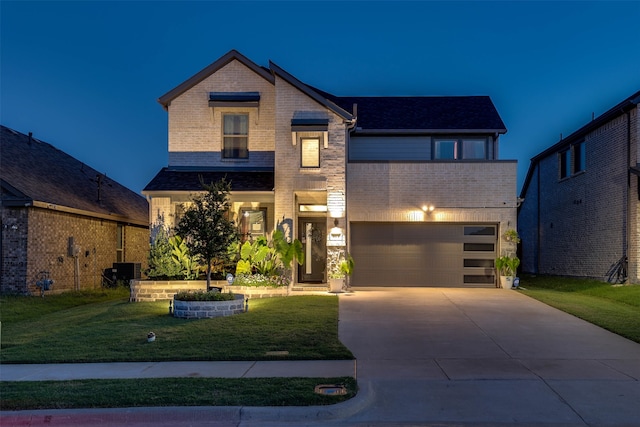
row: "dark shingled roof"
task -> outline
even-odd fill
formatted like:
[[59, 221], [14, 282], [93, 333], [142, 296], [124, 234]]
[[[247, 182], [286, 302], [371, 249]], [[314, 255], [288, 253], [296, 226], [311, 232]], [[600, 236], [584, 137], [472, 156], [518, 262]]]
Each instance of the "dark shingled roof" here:
[[[114, 220], [148, 225], [148, 203], [146, 199], [51, 145], [0, 125], [0, 178], [2, 182], [2, 205], [17, 205], [22, 206], [26, 203], [41, 202], [85, 211], [97, 214], [114, 216]], [[103, 176], [99, 202], [97, 176]]]
[[381, 130], [483, 130], [506, 132], [506, 128], [489, 96], [445, 96], [423, 97], [399, 97], [395, 96], [375, 97], [339, 97], [312, 87], [312, 89], [347, 111], [354, 113], [352, 105], [357, 104], [357, 127], [366, 130], [376, 129]]
[[273, 191], [274, 187], [274, 174], [273, 170], [268, 171], [260, 170], [249, 170], [243, 171], [226, 169], [210, 170], [199, 170], [177, 169], [164, 167], [151, 181], [144, 189], [143, 192], [161, 191], [181, 191], [196, 192], [202, 190], [201, 179], [207, 184], [218, 181], [223, 178], [230, 182], [232, 191]]

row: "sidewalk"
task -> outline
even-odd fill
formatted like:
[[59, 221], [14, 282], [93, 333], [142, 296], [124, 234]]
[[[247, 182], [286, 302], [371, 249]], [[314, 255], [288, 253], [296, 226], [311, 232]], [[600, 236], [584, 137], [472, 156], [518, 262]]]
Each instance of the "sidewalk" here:
[[356, 373], [356, 360], [328, 360], [324, 361], [237, 361], [215, 362], [208, 361], [186, 362], [136, 362], [114, 363], [24, 364], [0, 364], [0, 381], [53, 381], [83, 379], [117, 379], [183, 377], [249, 378], [286, 377], [319, 377], [324, 378], [348, 376], [355, 377]]

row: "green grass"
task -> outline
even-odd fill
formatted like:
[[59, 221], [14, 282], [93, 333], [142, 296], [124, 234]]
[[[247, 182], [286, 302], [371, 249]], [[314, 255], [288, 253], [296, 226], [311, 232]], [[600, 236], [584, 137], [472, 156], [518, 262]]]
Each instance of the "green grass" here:
[[[168, 314], [168, 302], [144, 303], [130, 303], [128, 289], [89, 291], [39, 297], [0, 296], [0, 318], [2, 325], [0, 362], [7, 363], [119, 362], [129, 361], [202, 360], [260, 360], [279, 359], [312, 360], [353, 359], [353, 354], [338, 341], [338, 299], [333, 296], [304, 296], [251, 300], [248, 313], [223, 318], [194, 320], [177, 319]], [[353, 397], [358, 390], [354, 378], [262, 378], [240, 379], [190, 378], [15, 382], [2, 382], [1, 410], [64, 408], [158, 406], [297, 406], [334, 404]], [[314, 386], [325, 383], [346, 385], [348, 393], [342, 396], [325, 396], [314, 393]], [[267, 356], [265, 352], [287, 350], [289, 356]], [[148, 343], [146, 337], [151, 330], [157, 334], [156, 342]]]
[[522, 275], [519, 290], [526, 295], [627, 338], [640, 343], [640, 286], [636, 285], [622, 286], [613, 286], [608, 283], [594, 280], [549, 276], [534, 276]]
[[[0, 403], [0, 410], [51, 409], [75, 408], [174, 406], [301, 406], [335, 404], [353, 397], [357, 391], [357, 384], [353, 378], [343, 377], [339, 378], [267, 378], [245, 379], [183, 378], [108, 380], [55, 381], [33, 382], [1, 382], [2, 396]], [[315, 386], [320, 384], [343, 384], [347, 389], [347, 394], [331, 396], [321, 395], [314, 393]]]
[[[2, 326], [0, 363], [35, 363], [214, 360], [268, 360], [272, 359], [315, 360], [352, 359], [354, 355], [338, 340], [338, 299], [332, 296], [303, 296], [250, 300], [249, 312], [224, 318], [192, 320], [178, 319], [168, 314], [168, 302], [130, 303], [122, 290], [71, 295], [48, 295], [44, 298], [32, 297], [1, 297], [0, 302]], [[266, 352], [288, 350], [289, 356], [267, 356]], [[149, 331], [156, 332], [156, 342], [148, 343], [146, 337]]]

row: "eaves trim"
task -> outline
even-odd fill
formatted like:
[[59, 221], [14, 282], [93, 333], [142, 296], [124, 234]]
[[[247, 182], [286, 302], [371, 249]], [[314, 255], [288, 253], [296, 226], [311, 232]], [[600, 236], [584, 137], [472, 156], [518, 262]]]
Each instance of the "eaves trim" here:
[[112, 214], [103, 214], [69, 207], [41, 201], [33, 201], [31, 206], [39, 208], [74, 214], [94, 218], [102, 219], [136, 225], [145, 227], [149, 227], [149, 222], [136, 220], [122, 215]]
[[366, 129], [356, 128], [353, 133], [358, 134], [505, 134], [508, 129]]
[[353, 115], [326, 98], [314, 91], [308, 86], [280, 67], [271, 61], [269, 61], [269, 66], [273, 73], [281, 77], [287, 82], [320, 104], [329, 109], [339, 116], [346, 120], [350, 121], [354, 119]]
[[274, 76], [234, 49], [233, 49], [205, 68], [157, 99], [166, 111], [172, 100], [204, 80], [208, 77], [234, 60], [237, 60], [273, 85], [276, 82]]

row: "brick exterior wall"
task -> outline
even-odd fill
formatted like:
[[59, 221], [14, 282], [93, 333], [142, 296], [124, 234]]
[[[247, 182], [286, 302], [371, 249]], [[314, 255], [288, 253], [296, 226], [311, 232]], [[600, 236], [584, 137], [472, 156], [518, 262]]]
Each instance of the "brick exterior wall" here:
[[[334, 193], [344, 195], [346, 190], [345, 163], [345, 148], [346, 126], [341, 118], [328, 110], [280, 78], [276, 76], [276, 106], [278, 111], [276, 125], [275, 184], [276, 188], [275, 201], [275, 216], [276, 220], [288, 219], [293, 221], [294, 234], [297, 225], [293, 220], [297, 218], [296, 205], [296, 194], [303, 198], [305, 192], [315, 192], [325, 199], [321, 204], [326, 203], [327, 195]], [[321, 138], [320, 157], [320, 168], [307, 170], [301, 169], [300, 143], [292, 145], [291, 119], [297, 114], [322, 115], [329, 118], [328, 133], [328, 147], [323, 149], [322, 131], [315, 134]], [[327, 225], [328, 229], [333, 226], [332, 220], [327, 219]]]
[[14, 208], [0, 207], [1, 215], [1, 241], [0, 292], [21, 293], [25, 291], [24, 286], [27, 275], [27, 253], [28, 231], [28, 208]]
[[[404, 163], [349, 163], [348, 168], [348, 188], [350, 220], [355, 221], [407, 221], [407, 212], [420, 211], [423, 205], [435, 205], [436, 212], [446, 213], [449, 219], [468, 221], [472, 218], [496, 218], [491, 212], [496, 209], [514, 209], [516, 205], [516, 161], [469, 162], [455, 161], [449, 162]], [[511, 212], [511, 220], [515, 222], [515, 212]], [[465, 209], [474, 211], [466, 214]]]
[[[272, 160], [274, 148], [275, 90], [273, 85], [238, 61], [234, 60], [173, 100], [169, 107], [169, 137], [168, 141], [170, 166], [222, 166], [247, 165], [247, 160], [222, 160], [220, 154], [222, 146], [222, 113], [249, 113], [249, 160], [252, 166], [273, 166]], [[256, 92], [260, 92], [259, 107], [217, 107], [213, 108], [208, 106], [209, 92]]]
[[[18, 229], [3, 228], [2, 277], [0, 288], [1, 292], [10, 292], [38, 294], [39, 290], [35, 285], [41, 271], [48, 271], [54, 282], [51, 292], [56, 293], [75, 289], [75, 258], [68, 255], [69, 237], [73, 237], [75, 243], [80, 249], [78, 260], [80, 289], [88, 289], [102, 286], [101, 275], [104, 269], [110, 268], [116, 260], [116, 222], [87, 217], [59, 211], [31, 207], [17, 209], [3, 208], [3, 224], [10, 224], [15, 217]], [[147, 260], [149, 249], [149, 229], [144, 227], [124, 225], [124, 262], [140, 263], [142, 269], [147, 268]]]
[[[523, 271], [544, 274], [603, 278], [609, 267], [623, 256], [625, 237], [629, 232], [628, 252], [630, 281], [638, 284], [638, 248], [639, 222], [638, 181], [633, 175], [629, 181], [628, 166], [638, 164], [638, 107], [630, 112], [631, 157], [627, 164], [628, 125], [627, 114], [621, 115], [595, 130], [585, 135], [586, 163], [585, 172], [560, 180], [558, 153], [553, 153], [539, 161], [534, 172], [518, 217], [522, 236]], [[629, 210], [628, 220], [624, 215]]]

